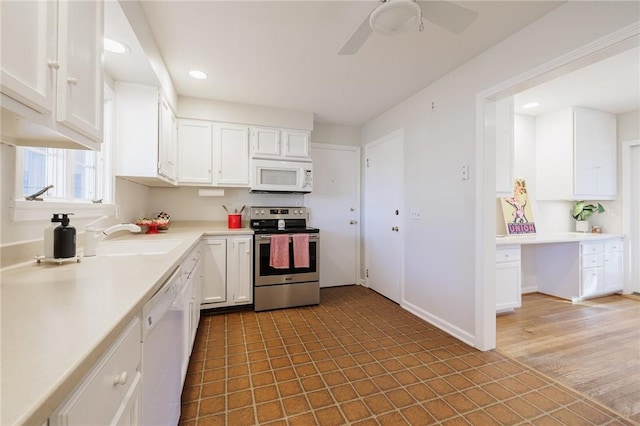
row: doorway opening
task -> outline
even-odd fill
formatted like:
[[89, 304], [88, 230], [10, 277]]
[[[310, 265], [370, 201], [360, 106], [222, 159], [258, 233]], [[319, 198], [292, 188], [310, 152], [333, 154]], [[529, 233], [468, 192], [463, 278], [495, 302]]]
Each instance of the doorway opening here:
[[476, 182], [476, 280], [477, 284], [476, 303], [476, 347], [486, 351], [496, 347], [495, 294], [495, 285], [496, 187], [496, 102], [591, 64], [638, 46], [640, 31], [637, 26], [629, 26], [605, 38], [589, 44], [557, 59], [478, 94], [476, 98], [476, 167], [482, 178]]

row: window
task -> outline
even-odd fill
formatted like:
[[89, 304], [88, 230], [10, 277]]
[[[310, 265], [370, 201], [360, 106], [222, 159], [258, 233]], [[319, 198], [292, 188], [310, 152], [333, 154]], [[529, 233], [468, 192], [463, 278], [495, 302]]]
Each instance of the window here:
[[[105, 91], [104, 118], [104, 135], [101, 151], [77, 150], [42, 147], [16, 147], [16, 198], [14, 220], [33, 220], [46, 218], [45, 213], [33, 213], [33, 211], [43, 212], [47, 209], [55, 206], [56, 211], [65, 211], [70, 212], [78, 209], [82, 210], [81, 216], [87, 217], [104, 214], [113, 211], [113, 175], [111, 165], [112, 128], [113, 104], [113, 94], [106, 86]], [[40, 196], [46, 203], [36, 203], [25, 201], [25, 197], [34, 194], [50, 185], [53, 186]]]

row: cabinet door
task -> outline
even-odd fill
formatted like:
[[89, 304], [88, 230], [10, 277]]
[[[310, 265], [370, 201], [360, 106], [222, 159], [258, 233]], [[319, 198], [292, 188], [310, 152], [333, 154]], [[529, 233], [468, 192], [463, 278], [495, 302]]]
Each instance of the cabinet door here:
[[57, 77], [57, 121], [97, 141], [102, 141], [103, 115], [103, 86], [102, 69], [103, 23], [103, 3], [99, 1], [67, 1], [59, 0], [58, 53], [60, 65]]
[[581, 108], [574, 108], [574, 135], [575, 157], [575, 178], [574, 189], [577, 196], [585, 195], [596, 196], [615, 196], [617, 191], [616, 168], [616, 122], [615, 115]]
[[216, 184], [223, 186], [249, 186], [249, 130], [247, 126], [228, 124], [221, 123], [215, 126], [216, 163], [217, 175]]
[[252, 127], [250, 131], [251, 133], [251, 151], [252, 157], [256, 157], [271, 158], [280, 156], [280, 133], [278, 129], [268, 128]]
[[513, 170], [514, 164], [514, 124], [513, 97], [496, 102], [496, 192], [501, 195], [508, 196], [513, 194], [513, 186], [514, 174]]
[[614, 292], [623, 290], [623, 252], [612, 252], [610, 253], [605, 253], [604, 258], [604, 292]]
[[160, 126], [158, 146], [159, 156], [158, 173], [171, 181], [176, 181], [176, 166], [177, 148], [176, 144], [177, 132], [175, 116], [168, 103], [164, 97], [161, 97], [159, 105], [159, 128]]
[[140, 372], [136, 372], [133, 382], [129, 391], [123, 401], [113, 420], [110, 424], [116, 426], [136, 426], [141, 424], [141, 377], [142, 377]]
[[298, 158], [309, 158], [309, 132], [293, 130], [282, 130], [281, 134], [283, 142], [283, 154], [285, 157]]
[[191, 346], [193, 347], [200, 319], [200, 312], [201, 296], [203, 281], [203, 269], [202, 262], [200, 259], [194, 269], [191, 278], [193, 280], [192, 306], [192, 319], [191, 321], [192, 327], [190, 335], [191, 339]]
[[1, 67], [1, 92], [11, 97], [41, 113], [50, 113], [54, 111], [55, 100], [54, 96], [55, 70], [59, 66], [56, 49], [57, 13], [57, 2], [48, 0], [38, 1], [6, 1], [0, 2], [0, 20], [2, 30], [1, 45], [2, 58]]
[[509, 310], [521, 306], [521, 273], [520, 262], [505, 262], [501, 263], [496, 263], [496, 311], [500, 311]]
[[603, 286], [604, 272], [604, 267], [594, 267], [592, 268], [583, 268], [581, 272], [581, 290], [580, 297], [587, 297], [595, 295], [603, 292], [604, 284]]
[[182, 317], [182, 327], [183, 325], [182, 334], [183, 338], [182, 347], [183, 348], [181, 360], [182, 360], [181, 373], [181, 387], [183, 386], [189, 362], [189, 358], [191, 354], [192, 345], [191, 336], [192, 323], [193, 317], [192, 313], [193, 305], [193, 281], [190, 277], [186, 282], [179, 296], [181, 302], [183, 319]]
[[204, 271], [202, 285], [201, 302], [202, 304], [226, 302], [227, 274], [227, 243], [225, 239], [206, 239], [202, 245], [203, 253], [202, 260]]
[[125, 330], [83, 381], [62, 406], [55, 411], [48, 421], [51, 426], [82, 426], [90, 424], [111, 424], [115, 421], [126, 424], [127, 419], [137, 419], [140, 413], [139, 394], [139, 390], [131, 392], [131, 388], [139, 386], [139, 375], [141, 359], [141, 332], [142, 328], [140, 320], [136, 317]]
[[190, 120], [180, 120], [178, 127], [178, 182], [188, 184], [205, 184], [210, 185], [212, 182], [212, 126], [209, 122]]
[[232, 301], [236, 304], [248, 304], [252, 302], [253, 288], [252, 249], [253, 241], [253, 237], [236, 237], [228, 239], [228, 267], [227, 274], [228, 286]]
[[115, 85], [116, 103], [115, 171], [117, 176], [138, 177], [156, 177], [158, 170], [158, 144], [159, 132], [158, 91], [156, 87], [117, 81]]

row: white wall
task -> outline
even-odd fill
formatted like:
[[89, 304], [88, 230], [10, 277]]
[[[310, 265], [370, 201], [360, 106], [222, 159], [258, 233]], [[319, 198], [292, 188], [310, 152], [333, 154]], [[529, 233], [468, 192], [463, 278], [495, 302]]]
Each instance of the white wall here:
[[[252, 194], [246, 189], [225, 189], [224, 197], [202, 197], [198, 195], [198, 188], [193, 187], [182, 187], [180, 188], [151, 188], [150, 193], [147, 214], [158, 213], [162, 211], [169, 213], [172, 220], [189, 221], [227, 221], [227, 214], [222, 206], [226, 205], [228, 209], [236, 209], [240, 210], [243, 205], [250, 206], [275, 206], [279, 205], [294, 206], [303, 206], [303, 194]], [[248, 210], [245, 210], [243, 220], [248, 220]]]
[[361, 146], [361, 138], [360, 127], [316, 122], [313, 130], [311, 133], [311, 143], [320, 143], [342, 145], [357, 146]]
[[269, 108], [252, 105], [204, 99], [179, 96], [176, 116], [186, 118], [255, 125], [279, 127], [306, 130], [313, 130], [313, 116], [312, 112], [297, 111], [273, 108]]
[[[476, 141], [476, 95], [501, 83], [570, 52], [638, 20], [639, 4], [634, 2], [568, 2], [521, 31], [485, 52], [365, 125], [363, 129], [363, 145], [403, 127], [405, 136], [405, 212], [414, 206], [422, 209], [423, 219], [419, 221], [404, 220], [405, 233], [404, 298], [400, 304], [409, 303], [418, 308], [424, 316], [431, 316], [448, 325], [450, 332], [459, 336], [475, 336], [475, 308], [476, 286], [475, 252], [476, 170], [471, 169], [471, 181], [461, 181], [459, 172], [462, 165], [475, 165]], [[496, 190], [483, 185], [486, 194], [493, 199]], [[436, 111], [430, 112], [432, 102], [436, 102]]]

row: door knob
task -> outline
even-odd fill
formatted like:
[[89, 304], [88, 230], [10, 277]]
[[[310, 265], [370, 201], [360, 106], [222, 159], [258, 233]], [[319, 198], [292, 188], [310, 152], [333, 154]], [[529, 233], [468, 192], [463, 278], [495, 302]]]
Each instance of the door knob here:
[[358, 223], [356, 220], [351, 220], [350, 219], [349, 224], [354, 225]]

